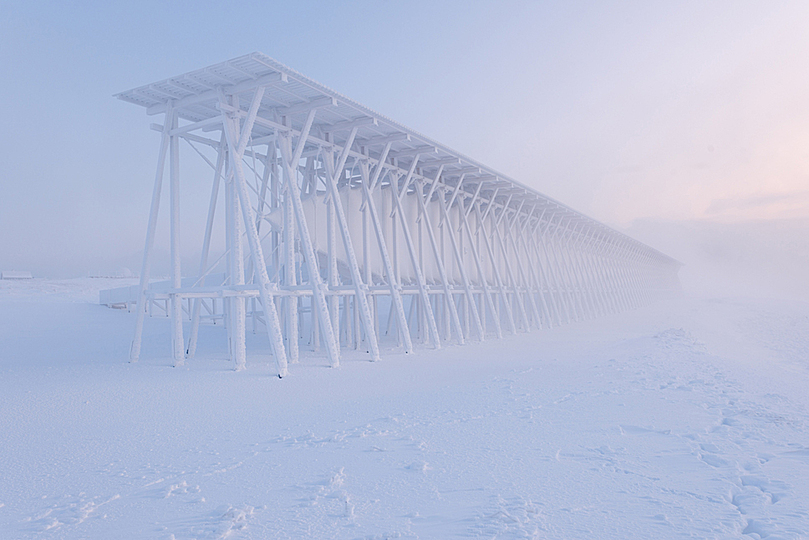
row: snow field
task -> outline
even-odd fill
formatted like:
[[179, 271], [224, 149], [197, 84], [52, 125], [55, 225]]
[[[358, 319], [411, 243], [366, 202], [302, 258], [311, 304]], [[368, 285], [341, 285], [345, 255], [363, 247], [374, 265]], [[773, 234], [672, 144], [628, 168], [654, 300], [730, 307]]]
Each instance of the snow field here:
[[222, 328], [204, 327], [197, 359], [180, 369], [170, 368], [167, 319], [148, 319], [141, 363], [126, 364], [134, 315], [91, 304], [91, 291], [110, 286], [101, 280], [37, 281], [0, 290], [0, 538], [454, 538], [807, 538], [809, 534], [809, 396], [809, 306], [797, 302], [681, 299], [621, 316], [437, 351], [420, 348], [415, 355], [386, 353], [383, 362], [369, 363], [362, 354], [346, 354], [341, 368], [331, 369], [325, 356], [305, 356], [285, 380], [276, 379], [264, 336], [249, 336], [248, 370], [236, 374], [227, 360]]

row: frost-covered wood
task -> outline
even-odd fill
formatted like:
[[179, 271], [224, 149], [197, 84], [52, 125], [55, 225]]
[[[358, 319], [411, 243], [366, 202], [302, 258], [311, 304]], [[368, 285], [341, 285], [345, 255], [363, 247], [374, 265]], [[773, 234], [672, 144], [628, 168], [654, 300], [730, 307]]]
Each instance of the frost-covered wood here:
[[[463, 342], [501, 336], [504, 326], [513, 333], [554, 326], [634, 308], [679, 288], [677, 261], [343, 96], [261, 54], [255, 53], [117, 95], [121, 99], [146, 107], [148, 114], [163, 114], [161, 143], [140, 286], [125, 305], [137, 304], [138, 317], [130, 358], [138, 359], [145, 315], [156, 306], [172, 319], [173, 357], [177, 366], [196, 352], [200, 321], [225, 323], [230, 353], [238, 370], [245, 366], [246, 319], [266, 332], [281, 377], [303, 349], [324, 349], [333, 367], [339, 365], [341, 347], [364, 347], [372, 361], [380, 358], [380, 343], [412, 352], [414, 339], [440, 348], [443, 341]], [[178, 149], [181, 140], [195, 150], [214, 172], [199, 276], [181, 280], [179, 231], [181, 182], [202, 180], [181, 177]], [[172, 273], [170, 287], [149, 287], [149, 269], [165, 161], [169, 161]], [[226, 231], [223, 256], [210, 263], [212, 229], [220, 225]], [[224, 189], [224, 224], [215, 220], [220, 188]], [[183, 319], [191, 320], [189, 342], [183, 343]], [[220, 272], [224, 277], [213, 284], [206, 277]]]
[[0, 279], [8, 280], [17, 279], [33, 279], [32, 273], [28, 271], [2, 271], [0, 274]]

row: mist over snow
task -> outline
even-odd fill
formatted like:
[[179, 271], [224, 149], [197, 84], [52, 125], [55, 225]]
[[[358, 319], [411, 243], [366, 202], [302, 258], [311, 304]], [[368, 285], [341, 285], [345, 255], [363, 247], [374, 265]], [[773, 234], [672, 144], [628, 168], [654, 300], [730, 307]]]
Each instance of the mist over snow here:
[[682, 297], [638, 310], [551, 329], [435, 350], [420, 346], [412, 356], [387, 351], [383, 360], [372, 364], [361, 351], [344, 351], [341, 368], [330, 369], [325, 354], [308, 353], [279, 381], [263, 335], [249, 334], [247, 371], [234, 372], [221, 327], [203, 326], [198, 356], [182, 368], [171, 368], [169, 321], [162, 317], [147, 318], [146, 339], [139, 364], [126, 363], [135, 314], [94, 304], [99, 289], [121, 284], [121, 279], [39, 280], [0, 283], [0, 536], [18, 539], [65, 539], [363, 538], [630, 539], [691, 537], [804, 539], [809, 528], [809, 305], [804, 302], [729, 298], [709, 301]]
[[677, 221], [672, 220], [638, 219], [624, 230], [627, 234], [668, 254], [684, 264], [679, 273], [684, 291], [701, 296], [735, 296], [769, 298], [798, 299], [809, 303], [809, 219], [779, 219], [725, 223], [705, 220]]

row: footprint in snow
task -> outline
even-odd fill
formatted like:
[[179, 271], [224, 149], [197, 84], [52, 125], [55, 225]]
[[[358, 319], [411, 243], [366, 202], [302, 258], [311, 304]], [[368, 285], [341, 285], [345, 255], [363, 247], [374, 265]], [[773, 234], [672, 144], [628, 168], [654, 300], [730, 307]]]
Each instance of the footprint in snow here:
[[649, 428], [645, 428], [637, 426], [627, 425], [618, 425], [622, 435], [644, 435], [649, 434], [668, 435], [672, 434], [670, 430], [657, 430]]
[[405, 468], [410, 471], [423, 473], [432, 469], [426, 461], [418, 460], [406, 466]]
[[[204, 535], [200, 538], [208, 538], [212, 540], [219, 540], [228, 538], [232, 538], [236, 534], [247, 529], [251, 518], [253, 518], [255, 511], [254, 507], [245, 505], [246, 506], [236, 507], [228, 505], [222, 505], [208, 515], [200, 532]], [[197, 531], [191, 531], [198, 538]]]
[[714, 468], [724, 467], [730, 464], [727, 461], [715, 455], [708, 453], [699, 453], [698, 456], [700, 460]]

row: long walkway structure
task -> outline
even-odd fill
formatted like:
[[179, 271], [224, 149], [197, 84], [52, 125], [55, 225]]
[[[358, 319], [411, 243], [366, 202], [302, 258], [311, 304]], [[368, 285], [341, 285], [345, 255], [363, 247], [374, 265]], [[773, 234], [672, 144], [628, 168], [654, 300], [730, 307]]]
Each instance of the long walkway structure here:
[[[372, 361], [380, 359], [380, 351], [399, 347], [409, 354], [419, 342], [435, 347], [560, 325], [637, 307], [679, 287], [677, 261], [502, 174], [329, 89], [261, 53], [254, 53], [118, 94], [117, 98], [145, 107], [148, 115], [163, 115], [163, 124], [151, 126], [162, 133], [137, 302], [137, 319], [130, 360], [140, 356], [144, 319], [153, 303], [163, 301], [172, 325], [172, 355], [176, 366], [194, 356], [201, 321], [222, 321], [227, 329], [230, 354], [238, 370], [246, 365], [246, 326], [266, 333], [279, 377], [285, 375], [304, 349], [325, 351], [331, 366], [338, 366], [342, 348], [362, 348]], [[182, 278], [180, 243], [180, 144], [187, 144], [211, 167], [212, 186], [199, 267]], [[161, 288], [149, 287], [150, 264], [166, 167], [170, 194], [171, 280]], [[217, 251], [211, 246], [214, 227], [224, 227], [225, 245]]]

